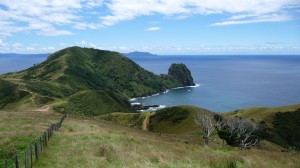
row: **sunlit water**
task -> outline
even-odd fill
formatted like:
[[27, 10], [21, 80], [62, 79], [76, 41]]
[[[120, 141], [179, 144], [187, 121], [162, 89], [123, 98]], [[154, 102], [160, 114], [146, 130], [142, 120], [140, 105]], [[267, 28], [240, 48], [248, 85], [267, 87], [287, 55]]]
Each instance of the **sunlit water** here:
[[[201, 86], [197, 87], [191, 87], [179, 89], [172, 89], [167, 92], [151, 97], [137, 99], [137, 101], [148, 105], [176, 106], [177, 105], [192, 105], [219, 112], [228, 111], [246, 107], [265, 106], [279, 106], [297, 103], [300, 103], [300, 56], [179, 56], [159, 56], [155, 57], [147, 57], [131, 58], [144, 68], [157, 74], [166, 73], [171, 63], [185, 63], [191, 71], [195, 82]], [[40, 56], [0, 56], [0, 74], [21, 70], [29, 67], [46, 59], [46, 55]]]
[[183, 105], [192, 105], [208, 109], [213, 111], [220, 112], [233, 110], [241, 108], [261, 106], [277, 106], [300, 103], [300, 56], [197, 56], [182, 56], [178, 57], [170, 56], [147, 58], [132, 58], [139, 64], [146, 69], [156, 73], [156, 74], [167, 73], [169, 67], [171, 63], [185, 63], [191, 71], [194, 78], [195, 83], [200, 84], [200, 87], [178, 89], [170, 90], [166, 93], [151, 97], [137, 99], [137, 101], [147, 105], [151, 105], [155, 104], [168, 106]]

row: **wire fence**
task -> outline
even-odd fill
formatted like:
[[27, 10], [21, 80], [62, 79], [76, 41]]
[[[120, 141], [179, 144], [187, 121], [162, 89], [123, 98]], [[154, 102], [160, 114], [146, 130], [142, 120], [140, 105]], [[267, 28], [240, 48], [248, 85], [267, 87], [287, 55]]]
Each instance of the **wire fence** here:
[[64, 120], [67, 116], [65, 113], [57, 123], [53, 124], [50, 125], [48, 129], [44, 132], [42, 136], [41, 136], [32, 143], [22, 152], [17, 154], [15, 157], [8, 159], [5, 160], [4, 163], [0, 163], [0, 168], [26, 168], [31, 168], [33, 167], [33, 163], [39, 159], [42, 152], [48, 145], [48, 142], [52, 136], [54, 132], [54, 131], [58, 131], [58, 130], [61, 126]]

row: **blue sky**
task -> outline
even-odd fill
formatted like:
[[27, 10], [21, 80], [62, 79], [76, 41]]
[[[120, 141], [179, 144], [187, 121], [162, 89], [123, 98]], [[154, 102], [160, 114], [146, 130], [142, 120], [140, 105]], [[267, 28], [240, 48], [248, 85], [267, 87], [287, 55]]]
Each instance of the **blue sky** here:
[[0, 53], [50, 53], [69, 46], [77, 46], [97, 48], [122, 52], [143, 51], [159, 54], [300, 54], [300, 0], [251, 0], [250, 2], [238, 0], [111, 0], [0, 0]]

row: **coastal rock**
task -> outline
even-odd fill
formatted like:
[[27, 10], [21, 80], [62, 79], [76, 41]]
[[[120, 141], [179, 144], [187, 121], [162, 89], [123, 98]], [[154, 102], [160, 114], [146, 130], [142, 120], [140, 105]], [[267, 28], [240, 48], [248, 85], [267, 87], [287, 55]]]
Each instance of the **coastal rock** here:
[[168, 72], [168, 76], [172, 77], [170, 78], [175, 78], [177, 80], [184, 86], [194, 86], [195, 84], [193, 80], [193, 78], [190, 71], [186, 66], [185, 64], [181, 63], [179, 64], [172, 64], [169, 69]]

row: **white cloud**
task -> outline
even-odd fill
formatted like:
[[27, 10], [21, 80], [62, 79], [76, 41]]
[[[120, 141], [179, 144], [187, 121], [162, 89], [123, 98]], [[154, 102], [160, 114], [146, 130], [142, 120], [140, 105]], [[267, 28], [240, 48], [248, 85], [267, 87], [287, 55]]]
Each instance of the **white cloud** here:
[[149, 31], [156, 31], [162, 29], [159, 27], [150, 27], [145, 30]]
[[18, 43], [15, 43], [11, 45], [15, 48], [23, 47], [22, 46], [22, 44]]
[[79, 43], [82, 45], [87, 45], [87, 42], [83, 40]]
[[234, 18], [223, 22], [220, 22], [212, 24], [212, 26], [222, 26], [226, 25], [243, 24], [255, 23], [268, 22], [279, 22], [288, 21], [293, 19], [292, 16], [284, 14], [269, 14], [271, 15], [266, 15], [250, 18], [246, 20], [241, 20], [240, 18], [242, 17], [232, 17]]
[[119, 49], [123, 51], [127, 51], [129, 48], [124, 46], [120, 46]]
[[27, 47], [27, 50], [31, 51], [35, 51], [36, 49], [32, 47]]
[[93, 43], [89, 43], [89, 45], [93, 48], [97, 48], [97, 46]]
[[49, 1], [39, 0], [17, 0], [19, 1], [11, 0], [1, 0], [0, 5], [5, 7], [0, 10], [0, 37], [5, 37], [9, 36], [14, 33], [22, 31], [36, 32], [38, 35], [49, 36], [53, 36], [68, 35], [73, 34], [68, 30], [61, 29], [61, 27], [66, 26], [72, 27], [78, 23], [82, 23], [84, 19], [84, 14], [91, 8], [97, 8], [103, 5], [103, 0], [53, 0]]
[[15, 33], [23, 32], [34, 33], [44, 36], [54, 36], [69, 35], [73, 34], [71, 29], [97, 29], [114, 25], [120, 22], [134, 19], [140, 16], [161, 15], [167, 18], [182, 19], [195, 15], [226, 14], [228, 18], [212, 24], [216, 26], [225, 25], [266, 22], [279, 22], [296, 19], [295, 15], [299, 10], [300, 4], [300, 0], [253, 0], [249, 1], [237, 0], [132, 0], [128, 1], [122, 0], [53, 0], [49, 1], [41, 0], [1, 0], [0, 3], [2, 7], [0, 11], [0, 38], [4, 38], [10, 36]]
[[[101, 17], [103, 26], [110, 26], [118, 23], [122, 21], [131, 20], [139, 16], [146, 15], [160, 14], [166, 16], [177, 18], [185, 18], [189, 16], [198, 14], [202, 15], [217, 14], [227, 14], [232, 15], [231, 21], [235, 20], [237, 21], [232, 23], [238, 24], [240, 22], [235, 19], [244, 19], [242, 23], [253, 23], [253, 19], [248, 17], [254, 16], [259, 17], [271, 15], [280, 15], [284, 12], [290, 18], [292, 18], [292, 13], [288, 11], [293, 8], [299, 8], [300, 1], [290, 0], [253, 0], [249, 1], [233, 0], [166, 0], [142, 0], [144, 1], [136, 0], [127, 1], [121, 0], [113, 0], [108, 3], [108, 7], [111, 12], [111, 14]], [[286, 21], [286, 19], [281, 19], [283, 20], [269, 18], [263, 18], [258, 22], [263, 22]], [[220, 25], [216, 23], [215, 25]]]
[[47, 51], [54, 50], [56, 49], [53, 47], [43, 47], [41, 50]]

